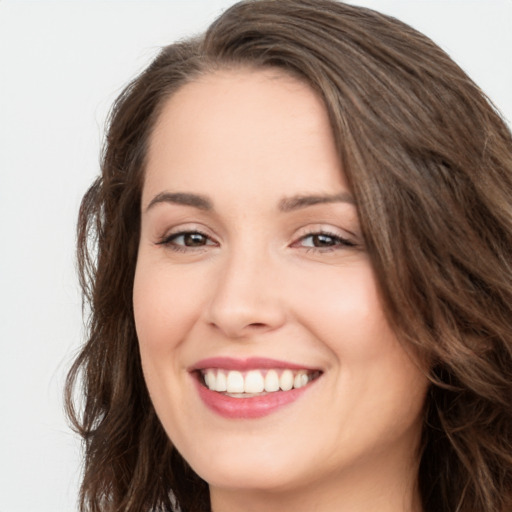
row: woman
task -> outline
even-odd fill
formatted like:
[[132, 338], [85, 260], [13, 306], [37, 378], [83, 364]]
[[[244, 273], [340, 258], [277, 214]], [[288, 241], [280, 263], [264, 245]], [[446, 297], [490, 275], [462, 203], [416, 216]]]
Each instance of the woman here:
[[68, 391], [81, 371], [86, 398], [83, 416], [77, 417], [69, 399], [71, 417], [86, 443], [86, 462], [81, 500], [82, 510], [165, 510], [200, 511], [259, 510], [505, 512], [512, 508], [512, 314], [512, 138], [505, 124], [473, 82], [432, 42], [403, 23], [372, 11], [326, 0], [263, 0], [239, 3], [224, 13], [201, 38], [170, 45], [122, 94], [112, 110], [101, 175], [83, 199], [79, 223], [79, 255], [81, 283], [92, 313], [88, 340], [70, 373]]

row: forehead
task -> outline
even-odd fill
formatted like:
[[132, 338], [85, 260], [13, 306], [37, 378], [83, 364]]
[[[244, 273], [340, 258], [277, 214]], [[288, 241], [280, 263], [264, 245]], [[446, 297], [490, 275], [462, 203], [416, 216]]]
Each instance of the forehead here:
[[182, 190], [192, 189], [205, 193], [211, 193], [213, 187], [230, 184], [234, 192], [239, 193], [247, 187], [257, 187], [265, 182], [276, 188], [291, 187], [291, 192], [310, 193], [312, 186], [319, 193], [337, 192], [344, 180], [326, 109], [321, 99], [307, 84], [278, 70], [230, 70], [205, 75], [185, 85], [169, 98], [161, 111], [150, 140], [144, 193], [159, 193], [163, 188], [176, 187]]

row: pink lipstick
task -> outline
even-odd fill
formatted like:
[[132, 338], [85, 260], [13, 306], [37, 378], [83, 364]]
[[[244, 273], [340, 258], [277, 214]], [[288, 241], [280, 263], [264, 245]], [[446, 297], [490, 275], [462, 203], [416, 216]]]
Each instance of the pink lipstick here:
[[322, 372], [318, 369], [278, 360], [265, 358], [235, 359], [234, 358], [211, 358], [200, 361], [188, 370], [194, 375], [199, 395], [206, 406], [218, 414], [228, 418], [258, 418], [268, 415], [297, 400], [311, 387], [313, 382], [319, 378]]

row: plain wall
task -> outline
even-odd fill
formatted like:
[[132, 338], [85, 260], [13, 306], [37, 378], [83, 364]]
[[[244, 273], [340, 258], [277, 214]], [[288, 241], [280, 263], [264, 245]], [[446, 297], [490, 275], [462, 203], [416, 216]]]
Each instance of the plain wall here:
[[[82, 338], [81, 304], [74, 268], [74, 229], [80, 199], [97, 172], [104, 121], [109, 107], [121, 88], [152, 59], [159, 47], [181, 37], [199, 32], [233, 0], [102, 1], [90, 0], [47, 1], [4, 1], [0, 2], [0, 304], [0, 512], [66, 512], [75, 510], [80, 468], [80, 443], [68, 427], [63, 414], [62, 393], [65, 374]], [[508, 120], [512, 120], [512, 0], [362, 0], [355, 3], [372, 7], [400, 18], [426, 33], [452, 55], [499, 107]]]

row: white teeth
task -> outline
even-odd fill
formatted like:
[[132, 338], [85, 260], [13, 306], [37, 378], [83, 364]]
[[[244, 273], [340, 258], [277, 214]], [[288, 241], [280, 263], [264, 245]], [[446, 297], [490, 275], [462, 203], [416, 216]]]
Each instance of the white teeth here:
[[248, 372], [245, 377], [244, 390], [245, 393], [260, 393], [264, 391], [264, 379], [260, 371], [254, 370]]
[[244, 393], [244, 377], [241, 372], [237, 371], [229, 371], [227, 378], [227, 387], [226, 391], [229, 393]]
[[308, 377], [306, 373], [299, 372], [295, 377], [293, 387], [295, 388], [299, 388], [305, 386], [308, 382]]
[[215, 374], [213, 370], [209, 369], [210, 370], [207, 370], [204, 376], [205, 383], [208, 388], [211, 389], [215, 389], [216, 383], [216, 379]]
[[279, 378], [278, 373], [274, 370], [269, 370], [266, 374], [264, 382], [264, 387], [266, 392], [272, 392], [280, 390], [279, 385]]
[[227, 391], [227, 383], [226, 374], [223, 372], [217, 372], [217, 374], [215, 382], [215, 387], [210, 389], [212, 389], [218, 392], [223, 392]]
[[293, 371], [289, 369], [281, 370], [272, 369], [268, 370], [251, 370], [246, 373], [234, 370], [230, 371], [218, 369], [208, 369], [203, 372], [204, 383], [211, 391], [224, 392], [235, 395], [241, 395], [245, 394], [250, 395], [280, 391], [288, 391], [294, 388], [298, 389], [308, 384], [315, 374], [310, 374], [305, 370]]
[[286, 370], [281, 374], [280, 381], [280, 388], [284, 391], [292, 390], [294, 382], [294, 378], [293, 374], [291, 370]]

